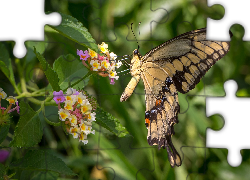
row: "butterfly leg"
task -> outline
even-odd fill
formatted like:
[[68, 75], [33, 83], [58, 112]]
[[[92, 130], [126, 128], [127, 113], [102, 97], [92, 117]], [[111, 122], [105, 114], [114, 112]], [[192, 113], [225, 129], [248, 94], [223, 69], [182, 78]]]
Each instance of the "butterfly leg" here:
[[120, 99], [120, 102], [126, 101], [132, 94], [140, 79], [140, 75], [136, 75], [138, 76], [133, 76], [125, 89]]

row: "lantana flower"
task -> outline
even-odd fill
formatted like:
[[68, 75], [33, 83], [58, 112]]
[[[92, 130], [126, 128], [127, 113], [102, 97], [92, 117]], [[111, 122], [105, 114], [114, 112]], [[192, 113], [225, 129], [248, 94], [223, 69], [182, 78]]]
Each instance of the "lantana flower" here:
[[101, 51], [102, 53], [106, 54], [108, 51], [108, 44], [104, 43], [103, 41], [101, 45], [98, 45], [98, 47]]
[[89, 59], [90, 55], [89, 55], [87, 50], [84, 51], [84, 52], [81, 50], [77, 50], [77, 55], [79, 55], [81, 60], [82, 60], [86, 61], [88, 57]]
[[[3, 125], [7, 124], [11, 121], [9, 120], [10, 116], [9, 113], [13, 112], [13, 111], [17, 110], [18, 115], [20, 112], [19, 113], [20, 108], [16, 97], [11, 96], [7, 97], [7, 94], [2, 90], [4, 89], [0, 88], [0, 126]], [[1, 101], [2, 99], [6, 99], [9, 103], [9, 105], [6, 109], [6, 107], [2, 107], [1, 105]], [[13, 109], [12, 106], [15, 106]]]
[[65, 101], [66, 100], [63, 94], [63, 91], [61, 90], [58, 92], [54, 91], [53, 94], [54, 98], [52, 99], [58, 104]]
[[96, 52], [94, 51], [89, 48], [88, 49], [89, 54], [91, 58], [91, 59], [96, 58], [98, 57]]
[[[115, 60], [117, 59], [117, 55], [114, 53], [113, 52], [109, 53], [108, 46], [109, 45], [105, 43], [103, 41], [101, 45], [98, 45], [98, 49], [100, 50], [100, 54], [96, 53], [96, 52], [89, 48], [85, 51], [79, 50], [77, 48], [77, 55], [79, 55], [81, 60], [85, 60], [81, 62], [83, 63], [83, 65], [93, 71], [97, 71], [99, 75], [103, 77], [108, 77], [109, 75], [110, 83], [110, 84], [114, 84], [115, 83], [114, 80], [115, 78], [117, 80], [119, 76], [116, 76], [117, 74], [115, 70], [115, 68], [119, 68], [122, 64], [122, 63], [123, 62]], [[112, 70], [111, 72], [110, 69], [111, 66], [114, 67]], [[89, 56], [86, 55], [87, 52]], [[87, 57], [87, 62], [86, 60]]]
[[92, 65], [93, 69], [93, 71], [97, 71], [102, 68], [101, 67], [101, 66], [98, 60], [91, 60], [90, 63]]
[[[65, 98], [60, 98], [65, 100], [64, 101], [60, 101], [58, 104], [59, 112], [58, 110], [59, 118], [64, 124], [68, 133], [72, 135], [74, 138], [78, 138], [81, 143], [88, 144], [87, 135], [91, 133], [95, 135], [95, 131], [92, 128], [92, 122], [95, 121], [95, 117], [96, 113], [94, 112], [96, 109], [97, 105], [95, 100], [87, 95], [87, 93], [83, 91], [76, 91], [75, 89], [69, 88], [68, 87], [66, 94], [61, 94], [59, 90], [59, 92], [54, 91], [53, 94], [57, 96], [59, 95], [62, 96], [62, 95], [67, 97]], [[58, 99], [54, 97], [53, 99], [57, 102], [58, 102]]]
[[7, 95], [3, 90], [4, 89], [0, 88], [0, 99], [4, 99], [8, 96]]

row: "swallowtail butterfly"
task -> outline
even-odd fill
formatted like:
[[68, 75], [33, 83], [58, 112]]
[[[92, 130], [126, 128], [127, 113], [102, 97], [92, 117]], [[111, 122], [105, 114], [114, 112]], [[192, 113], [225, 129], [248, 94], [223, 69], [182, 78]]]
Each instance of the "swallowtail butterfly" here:
[[[138, 49], [133, 50], [133, 58], [131, 62], [130, 72], [133, 77], [128, 84], [120, 99], [121, 102], [127, 100], [133, 92], [140, 79], [142, 79], [145, 87], [145, 100], [146, 104], [145, 119], [145, 124], [148, 130], [147, 140], [149, 145], [158, 145], [158, 148], [166, 148], [171, 167], [180, 166], [182, 162], [179, 154], [175, 148], [171, 140], [171, 137], [174, 133], [174, 125], [178, 123], [178, 114], [180, 111], [180, 107], [178, 101], [178, 92], [182, 93], [186, 93], [193, 89], [198, 84], [200, 80], [211, 67], [219, 60], [228, 53], [230, 46], [230, 42], [214, 41], [206, 40], [206, 28], [188, 32], [178, 36], [154, 48], [143, 56], [141, 56]], [[233, 33], [229, 32], [231, 37]]]

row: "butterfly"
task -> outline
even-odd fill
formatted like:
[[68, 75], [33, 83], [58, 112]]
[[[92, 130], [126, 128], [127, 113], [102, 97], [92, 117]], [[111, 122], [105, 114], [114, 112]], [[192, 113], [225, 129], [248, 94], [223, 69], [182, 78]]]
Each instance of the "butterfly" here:
[[[178, 123], [178, 114], [180, 111], [180, 107], [178, 101], [178, 92], [185, 94], [194, 88], [209, 69], [220, 59], [228, 53], [230, 46], [229, 42], [206, 40], [206, 28], [203, 28], [182, 34], [152, 49], [142, 57], [137, 49], [134, 50], [130, 66], [130, 72], [132, 77], [121, 97], [120, 101], [126, 101], [132, 94], [140, 79], [142, 79], [144, 84], [146, 108], [145, 115], [145, 124], [148, 130], [147, 139], [149, 146], [158, 145], [158, 150], [162, 147], [168, 151], [168, 157], [171, 167], [180, 166], [182, 162], [179, 154], [172, 143], [171, 137], [175, 134], [174, 129], [174, 125]], [[231, 37], [234, 35], [229, 31]]]

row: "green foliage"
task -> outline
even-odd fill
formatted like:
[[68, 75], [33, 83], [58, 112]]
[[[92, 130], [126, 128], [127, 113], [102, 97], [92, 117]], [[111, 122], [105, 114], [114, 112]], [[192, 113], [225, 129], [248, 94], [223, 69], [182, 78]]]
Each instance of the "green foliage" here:
[[[59, 78], [59, 85], [61, 89], [65, 89], [69, 87], [71, 87], [77, 89], [81, 89], [85, 87], [88, 84], [89, 78], [90, 77], [85, 77], [87, 74], [88, 74], [89, 70], [84, 66], [83, 66], [81, 62], [77, 61], [76, 57], [70, 54], [69, 55], [63, 56], [61, 56], [57, 59], [55, 61], [53, 65], [53, 68], [57, 74]], [[84, 79], [80, 81], [78, 80], [81, 79], [84, 77]]]
[[42, 127], [39, 117], [39, 113], [34, 111], [29, 105], [23, 101], [21, 101], [20, 106], [20, 110], [23, 114], [21, 115], [19, 120], [16, 126], [13, 139], [10, 143], [9, 146], [14, 147], [32, 147], [40, 142], [43, 134]]
[[0, 53], [1, 51], [0, 58], [0, 68], [1, 70], [8, 79], [13, 86], [15, 84], [14, 73], [13, 75], [13, 70], [11, 62], [11, 59], [9, 58], [9, 54], [7, 50], [3, 44], [4, 43], [0, 43]]
[[2, 143], [5, 139], [6, 138], [9, 131], [10, 125], [11, 124], [4, 124], [6, 125], [1, 125], [0, 128], [0, 143]]
[[125, 127], [122, 126], [118, 119], [114, 117], [109, 113], [104, 111], [102, 108], [98, 107], [96, 111], [96, 123], [100, 125], [105, 128], [111, 132], [112, 132], [119, 137], [123, 137], [127, 135], [128, 133]]
[[58, 173], [66, 175], [72, 176], [76, 175], [71, 169], [67, 167], [65, 163], [59, 158], [55, 157], [51, 151], [52, 150], [29, 150], [25, 155], [24, 157], [14, 162], [10, 165], [10, 168], [16, 168], [24, 170], [44, 171], [51, 171], [55, 173]]
[[82, 23], [81, 23], [76, 19], [69, 15], [68, 15], [61, 13], [60, 14], [62, 17], [62, 21], [60, 25], [58, 26], [49, 26], [59, 32], [59, 34], [60, 34], [80, 44], [97, 52], [98, 50], [96, 43], [96, 42], [92, 37], [92, 36], [88, 31], [83, 25]]
[[53, 90], [56, 91], [60, 91], [60, 86], [59, 88], [58, 81], [59, 81], [58, 78], [57, 73], [54, 71], [53, 70], [49, 65], [43, 56], [38, 52], [37, 53], [35, 48], [34, 51], [37, 57], [41, 64], [42, 68], [42, 69], [44, 72], [48, 80], [51, 85]]
[[[46, 54], [48, 46], [44, 43], [27, 42], [26, 44], [28, 49], [27, 56], [21, 60], [15, 58], [15, 66], [12, 65], [13, 56], [9, 56], [11, 50], [8, 44], [0, 43], [0, 70], [6, 77], [15, 90], [12, 94], [16, 92], [19, 101], [20, 115], [13, 118], [9, 115], [7, 109], [0, 110], [1, 115], [0, 140], [2, 147], [14, 147], [19, 149], [24, 148], [32, 148], [37, 147], [37, 150], [31, 150], [27, 149], [24, 156], [15, 157], [15, 161], [8, 161], [9, 166], [2, 166], [0, 172], [0, 178], [3, 178], [6, 167], [8, 169], [7, 174], [14, 172], [14, 177], [18, 179], [57, 179], [60, 175], [73, 176], [77, 175], [59, 158], [54, 155], [52, 151], [44, 150], [40, 150], [42, 137], [47, 138], [50, 134], [52, 136], [47, 140], [49, 145], [52, 143], [53, 133], [51, 134], [45, 128], [60, 126], [62, 129], [58, 115], [55, 120], [46, 114], [45, 110], [46, 106], [59, 106], [53, 101], [51, 96], [45, 97], [55, 91], [59, 92], [61, 89], [65, 93], [68, 88], [72, 88], [81, 90], [89, 84], [90, 77], [95, 73], [86, 68], [76, 56], [70, 53], [66, 55], [61, 55], [51, 62], [52, 57]], [[64, 36], [73, 42], [76, 42], [86, 48], [90, 48], [97, 51], [97, 45], [91, 35], [85, 27], [72, 16], [61, 13], [62, 19], [62, 24], [56, 27], [52, 27], [55, 31], [51, 31], [56, 38], [58, 34]], [[121, 137], [128, 135], [126, 128], [112, 115], [101, 108], [96, 109], [97, 116], [96, 123], [104, 127], [116, 136]], [[76, 48], [72, 46], [68, 48], [76, 55]], [[1, 106], [8, 108], [7, 104], [2, 99]], [[60, 137], [65, 136], [63, 131], [56, 135]], [[48, 84], [40, 84], [40, 79], [41, 79]], [[27, 74], [25, 70], [31, 70], [32, 74]], [[0, 84], [5, 92], [8, 88]], [[51, 114], [58, 114], [58, 111], [53, 110]], [[11, 137], [12, 141], [9, 140], [9, 132], [11, 132]], [[33, 67], [40, 67], [43, 73], [38, 69]], [[94, 99], [90, 95], [87, 98]], [[17, 103], [11, 106], [17, 107]], [[7, 95], [11, 93], [8, 90]], [[54, 64], [51, 67], [50, 63]], [[15, 79], [17, 80], [17, 85]]]

